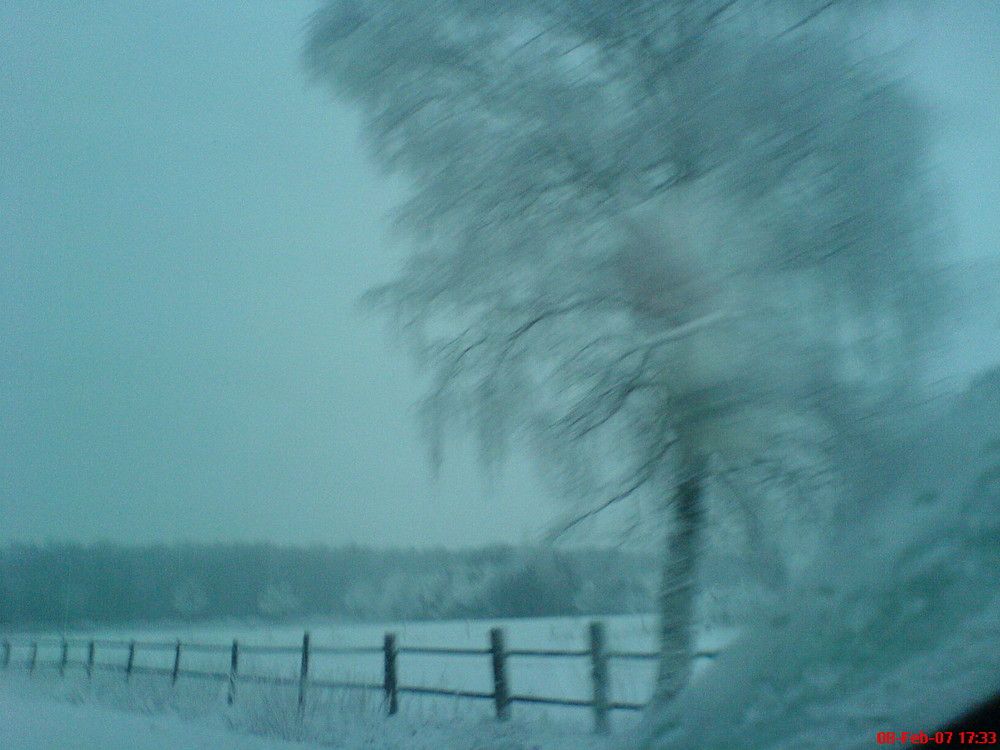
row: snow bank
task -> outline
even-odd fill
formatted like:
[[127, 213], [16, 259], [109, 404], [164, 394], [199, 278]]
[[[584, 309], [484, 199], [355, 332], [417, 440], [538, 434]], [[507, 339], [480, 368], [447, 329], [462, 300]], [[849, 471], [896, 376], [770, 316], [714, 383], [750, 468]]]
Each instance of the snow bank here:
[[915, 448], [912, 467], [891, 497], [870, 498], [831, 531], [825, 552], [792, 588], [760, 605], [744, 635], [719, 658], [714, 668], [670, 705], [654, 710], [639, 736], [629, 738], [628, 747], [685, 750], [720, 748], [765, 750], [873, 748], [878, 732], [932, 732], [1000, 688], [1000, 370], [983, 379], [958, 401], [946, 421], [928, 430], [925, 442]]

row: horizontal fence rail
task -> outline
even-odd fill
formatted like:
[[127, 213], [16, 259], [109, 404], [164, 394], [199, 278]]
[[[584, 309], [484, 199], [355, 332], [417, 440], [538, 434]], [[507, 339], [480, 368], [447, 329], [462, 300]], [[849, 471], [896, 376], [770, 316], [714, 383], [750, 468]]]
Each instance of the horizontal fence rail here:
[[[126, 680], [137, 674], [169, 677], [173, 686], [183, 677], [226, 683], [228, 704], [236, 703], [239, 683], [297, 686], [298, 713], [302, 717], [310, 688], [371, 690], [382, 692], [384, 706], [389, 715], [397, 714], [400, 694], [420, 694], [493, 701], [496, 719], [507, 720], [513, 703], [541, 704], [592, 709], [595, 732], [608, 732], [610, 711], [620, 710], [636, 711], [645, 708], [643, 703], [611, 700], [610, 662], [614, 660], [656, 660], [656, 652], [607, 650], [604, 625], [596, 620], [588, 625], [588, 649], [506, 649], [503, 628], [491, 628], [486, 648], [399, 646], [394, 632], [385, 633], [382, 646], [337, 647], [312, 645], [309, 632], [305, 632], [300, 646], [247, 645], [234, 639], [230, 644], [214, 644], [133, 640], [40, 638], [36, 639], [5, 639], [0, 642], [0, 665], [4, 670], [18, 668], [27, 670], [56, 669], [61, 677], [71, 668], [83, 669], [89, 679], [96, 670], [123, 673]], [[591, 698], [578, 699], [510, 693], [509, 660], [522, 657], [589, 659]], [[482, 691], [399, 684], [398, 661], [404, 655], [479, 657], [490, 660], [493, 691]], [[317, 655], [381, 655], [383, 664], [381, 683], [359, 681], [319, 679], [310, 676], [310, 666]], [[240, 671], [241, 657], [252, 655], [280, 655], [299, 656], [298, 676], [260, 675]], [[228, 655], [228, 669], [222, 672], [184, 667], [185, 655], [193, 653]], [[172, 652], [171, 667], [137, 663], [141, 653]], [[39, 659], [39, 650], [53, 651], [53, 659]], [[713, 658], [717, 652], [701, 651], [694, 656]], [[107, 662], [109, 651], [119, 659]]]

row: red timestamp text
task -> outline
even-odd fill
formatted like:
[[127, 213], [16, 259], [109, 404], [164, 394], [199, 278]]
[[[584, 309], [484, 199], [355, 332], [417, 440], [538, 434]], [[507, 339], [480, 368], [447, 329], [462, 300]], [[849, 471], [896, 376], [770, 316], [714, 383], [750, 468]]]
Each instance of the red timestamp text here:
[[998, 743], [998, 732], [975, 731], [957, 732], [944, 731], [932, 733], [918, 732], [881, 732], [877, 734], [876, 742], [880, 744], [886, 744], [901, 743], [942, 745], [949, 744], [994, 745]]

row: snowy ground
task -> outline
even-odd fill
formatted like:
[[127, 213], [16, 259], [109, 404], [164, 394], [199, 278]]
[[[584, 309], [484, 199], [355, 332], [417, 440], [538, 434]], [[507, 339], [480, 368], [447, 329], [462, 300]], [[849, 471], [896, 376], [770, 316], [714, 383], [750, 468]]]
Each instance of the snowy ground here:
[[[12, 669], [0, 678], [2, 697], [12, 696], [0, 736], [0, 748], [133, 747], [110, 739], [143, 727], [143, 740], [162, 744], [134, 744], [134, 748], [228, 748], [232, 732], [313, 743], [350, 750], [599, 750], [629, 731], [638, 722], [636, 713], [614, 712], [615, 737], [604, 739], [592, 735], [589, 709], [514, 704], [512, 721], [502, 724], [494, 720], [492, 702], [401, 693], [399, 715], [387, 718], [378, 692], [312, 690], [305, 721], [298, 721], [294, 688], [241, 684], [235, 707], [226, 707], [224, 684], [184, 678], [172, 689], [168, 676], [134, 675], [127, 685], [121, 673], [98, 672], [90, 682], [76, 665], [61, 680], [51, 667], [29, 676], [24, 669]], [[509, 649], [584, 649], [587, 618], [546, 618], [530, 620], [450, 622], [354, 626], [311, 623], [313, 645], [378, 646], [386, 629], [396, 632], [401, 646], [485, 647], [490, 626], [503, 625]], [[513, 693], [584, 699], [590, 698], [589, 664], [586, 658], [511, 657], [508, 663]], [[400, 654], [400, 683], [489, 691], [491, 676], [488, 656], [455, 657]], [[134, 629], [71, 634], [75, 637], [130, 638], [224, 644], [237, 637], [245, 644], [293, 645], [301, 641], [303, 627], [259, 628], [229, 624], [209, 627], [138, 631]], [[381, 654], [354, 656], [316, 654], [313, 675], [318, 678], [381, 681]], [[613, 700], [646, 701], [653, 679], [652, 662], [614, 660], [611, 668]], [[620, 650], [651, 650], [653, 617], [606, 617], [609, 647]], [[297, 655], [255, 656], [240, 661], [243, 674], [295, 674]], [[226, 672], [229, 656], [226, 652], [185, 654], [185, 668]], [[64, 744], [57, 734], [76, 724], [83, 738], [93, 727], [119, 734], [93, 734], [91, 744]], [[171, 651], [137, 651], [136, 666], [169, 666]], [[124, 664], [124, 653], [98, 649], [98, 662]], [[702, 648], [718, 647], [730, 633], [706, 632]], [[58, 646], [39, 650], [39, 664], [51, 663], [59, 657]], [[289, 744], [240, 744], [248, 748], [285, 748]], [[23, 663], [27, 652], [22, 649], [13, 653], [14, 664]], [[84, 654], [73, 652], [70, 660], [81, 660]], [[706, 659], [698, 671], [711, 668]]]
[[172, 691], [159, 680], [135, 677], [127, 686], [119, 675], [100, 675], [89, 684], [79, 675], [61, 679], [52, 672], [45, 675], [8, 674], [0, 678], [0, 747], [4, 750], [175, 750], [281, 750], [327, 748], [346, 750], [606, 750], [610, 742], [575, 726], [524, 716], [504, 724], [455, 708], [442, 712], [439, 705], [425, 710], [411, 709], [387, 718], [378, 702], [361, 695], [340, 692], [313, 702], [302, 721], [297, 718], [293, 701], [275, 689], [247, 689], [236, 707], [229, 708], [217, 686], [193, 683]]
[[[461, 621], [356, 625], [312, 622], [308, 627], [315, 650], [310, 663], [310, 678], [382, 684], [382, 653], [351, 655], [321, 653], [323, 646], [380, 648], [385, 631], [396, 632], [399, 647], [434, 646], [485, 649], [490, 628], [499, 625], [505, 630], [507, 649], [585, 650], [588, 618], [539, 618], [498, 621]], [[169, 629], [107, 630], [69, 634], [69, 638], [104, 638], [172, 643], [179, 637], [184, 643], [215, 644], [222, 648], [213, 652], [184, 650], [182, 668], [227, 673], [229, 665], [229, 645], [235, 637], [244, 645], [294, 647], [286, 654], [243, 653], [240, 660], [240, 674], [297, 677], [300, 655], [293, 648], [301, 642], [304, 626], [258, 627], [230, 624]], [[509, 685], [513, 694], [587, 700], [592, 696], [589, 660], [585, 657], [560, 658], [510, 656], [507, 664]], [[492, 675], [488, 655], [467, 656], [404, 654], [398, 655], [399, 684], [491, 693]], [[650, 698], [655, 665], [652, 661], [613, 659], [610, 665], [610, 699], [643, 704]], [[400, 709], [405, 713], [456, 715], [477, 720], [491, 719], [494, 710], [490, 701], [400, 693]], [[602, 617], [607, 627], [607, 647], [612, 650], [653, 651], [654, 618], [650, 616]], [[581, 732], [589, 731], [593, 719], [588, 709], [516, 703], [512, 708], [515, 718], [538, 722], [554, 722]], [[138, 648], [134, 666], [171, 669], [173, 650]], [[732, 636], [732, 632], [719, 629], [703, 633], [699, 646], [706, 650], [718, 649]], [[125, 665], [126, 649], [100, 646], [97, 653], [97, 663]], [[39, 663], [55, 663], [60, 657], [60, 646], [52, 645], [39, 649]], [[635, 713], [614, 712], [613, 724], [621, 729], [637, 720]], [[21, 645], [11, 653], [14, 664], [28, 661], [29, 646]], [[69, 661], [80, 664], [87, 658], [84, 646], [70, 648]], [[700, 672], [711, 663], [700, 659], [695, 668]], [[153, 684], [169, 682], [167, 677], [152, 677]], [[294, 694], [281, 699], [294, 704]]]
[[8, 681], [0, 681], [0, 747], [4, 750], [267, 750], [315, 750], [319, 745], [287, 742], [275, 739], [255, 738], [212, 726], [187, 722], [175, 716], [163, 715], [154, 716], [130, 714], [91, 705], [71, 705], [35, 696], [25, 697]]

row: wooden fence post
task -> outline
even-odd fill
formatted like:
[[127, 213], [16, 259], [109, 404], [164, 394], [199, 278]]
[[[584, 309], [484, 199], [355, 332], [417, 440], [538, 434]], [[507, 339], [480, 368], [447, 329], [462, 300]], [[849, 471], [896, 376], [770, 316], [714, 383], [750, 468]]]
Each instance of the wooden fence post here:
[[595, 733], [605, 734], [609, 731], [608, 714], [608, 661], [605, 649], [604, 627], [599, 621], [592, 621], [589, 625], [589, 640], [593, 690], [593, 708]]
[[234, 639], [232, 644], [231, 655], [231, 660], [228, 684], [227, 705], [234, 705], [236, 695], [237, 679], [239, 651], [238, 641]]
[[303, 637], [301, 655], [300, 674], [298, 692], [298, 715], [300, 719], [303, 717], [305, 709], [310, 655], [310, 635], [308, 631], [305, 631]]
[[95, 661], [95, 657], [96, 645], [94, 640], [91, 640], [88, 644], [88, 652], [87, 657], [86, 672], [88, 679], [92, 678]]
[[175, 651], [173, 667], [171, 675], [171, 685], [175, 687], [180, 673], [181, 651], [182, 644], [180, 639], [178, 639], [175, 646]]
[[136, 646], [135, 641], [131, 641], [129, 644], [128, 656], [125, 671], [125, 677], [126, 681], [129, 680], [133, 670]]
[[11, 645], [8, 640], [4, 639], [2, 645], [3, 653], [2, 662], [2, 666], [5, 670], [9, 667], [11, 652]]
[[29, 674], [33, 674], [37, 663], [38, 646], [38, 642], [33, 642], [31, 652], [29, 663]]
[[386, 632], [384, 640], [384, 687], [385, 699], [389, 715], [397, 714], [398, 708], [397, 659], [396, 637], [394, 633]]
[[510, 716], [510, 702], [506, 669], [506, 655], [502, 628], [491, 628], [490, 633], [490, 648], [494, 688], [494, 700], [497, 719], [505, 722]]
[[63, 638], [61, 645], [61, 654], [59, 666], [59, 673], [60, 677], [64, 676], [68, 660], [68, 642]]

